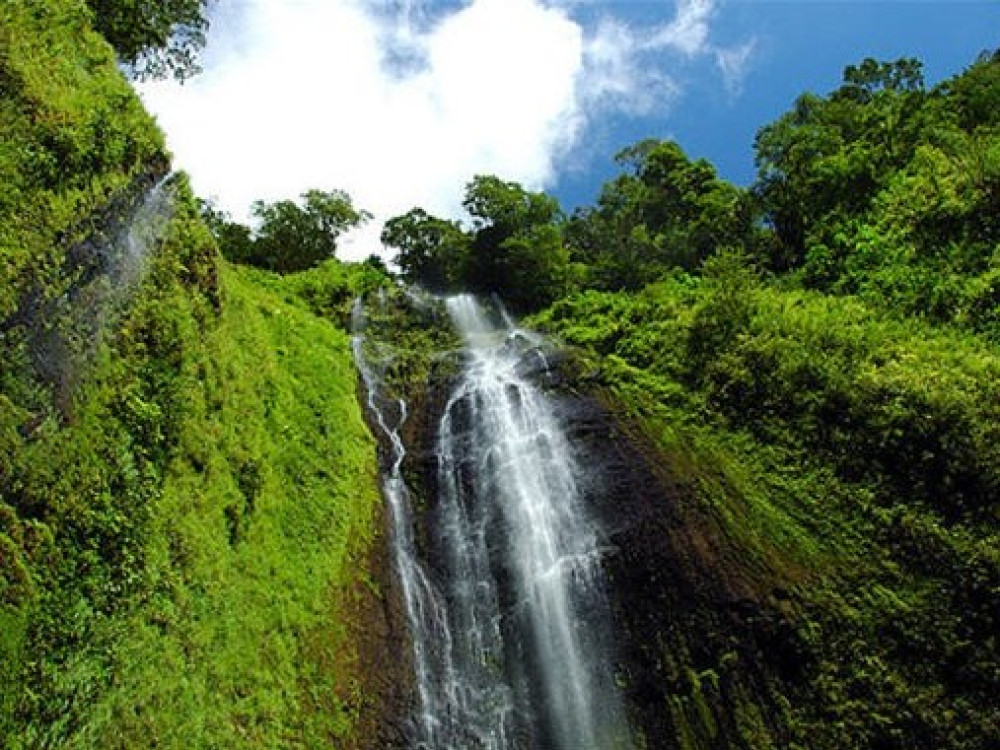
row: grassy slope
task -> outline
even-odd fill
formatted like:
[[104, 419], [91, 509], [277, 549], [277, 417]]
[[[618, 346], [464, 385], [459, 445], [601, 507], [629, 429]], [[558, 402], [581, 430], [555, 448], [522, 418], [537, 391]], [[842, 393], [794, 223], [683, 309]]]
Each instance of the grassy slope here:
[[380, 528], [374, 444], [363, 425], [346, 337], [339, 324], [361, 275], [336, 263], [301, 277], [286, 280], [227, 268], [219, 259], [183, 179], [174, 183], [172, 212], [140, 282], [120, 290], [107, 283], [97, 255], [123, 252], [117, 238], [138, 198], [167, 165], [162, 135], [116, 68], [110, 48], [88, 28], [83, 3], [72, 0], [25, 0], [0, 5], [0, 423], [0, 747], [327, 747], [333, 737], [348, 736], [366, 694], [351, 653], [363, 597], [378, 594], [360, 563]]
[[356, 377], [344, 332], [254, 282], [253, 273], [227, 269], [223, 276], [223, 312], [219, 328], [209, 337], [196, 380], [189, 381], [185, 396], [196, 406], [181, 438], [181, 449], [169, 468], [162, 497], [155, 508], [150, 553], [156, 567], [148, 602], [130, 618], [131, 636], [116, 656], [114, 686], [96, 711], [107, 723], [96, 728], [95, 744], [105, 747], [141, 747], [155, 737], [161, 747], [193, 748], [318, 746], [350, 731], [350, 688], [337, 668], [349, 664], [349, 611], [344, 610], [345, 593], [364, 571], [363, 558], [377, 528], [377, 485], [373, 442], [362, 422], [355, 394]]

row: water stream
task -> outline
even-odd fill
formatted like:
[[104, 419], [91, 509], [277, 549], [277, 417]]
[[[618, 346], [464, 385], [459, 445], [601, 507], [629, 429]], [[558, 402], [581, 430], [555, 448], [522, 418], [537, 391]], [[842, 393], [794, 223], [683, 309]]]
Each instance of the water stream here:
[[405, 609], [410, 630], [420, 709], [416, 729], [420, 740], [419, 747], [449, 749], [448, 739], [453, 733], [453, 711], [448, 710], [452, 701], [441, 689], [442, 682], [454, 671], [450, 663], [451, 637], [444, 601], [417, 556], [413, 530], [413, 512], [410, 493], [403, 476], [402, 467], [407, 453], [400, 433], [408, 416], [406, 402], [401, 399], [389, 400], [385, 398], [383, 377], [377, 368], [386, 364], [386, 358], [373, 362], [366, 351], [365, 324], [362, 302], [359, 297], [352, 312], [352, 351], [367, 391], [367, 407], [391, 449], [387, 467], [383, 467], [383, 491], [389, 507], [394, 563], [400, 579]]
[[371, 413], [394, 447], [395, 458], [385, 476], [385, 491], [391, 509], [396, 555], [413, 641], [413, 654], [420, 705], [414, 745], [422, 750], [606, 750], [632, 747], [612, 674], [597, 528], [586, 510], [580, 478], [586, 475], [554, 413], [552, 404], [527, 374], [548, 367], [534, 336], [519, 329], [501, 308], [489, 310], [465, 294], [446, 301], [450, 317], [464, 343], [462, 367], [438, 423], [435, 453], [437, 495], [429, 512], [429, 538], [421, 560], [413, 540], [414, 520], [401, 470], [405, 449], [398, 433], [407, 411], [404, 403], [379, 403], [377, 378], [365, 360], [362, 334], [355, 335], [356, 353], [368, 390]]

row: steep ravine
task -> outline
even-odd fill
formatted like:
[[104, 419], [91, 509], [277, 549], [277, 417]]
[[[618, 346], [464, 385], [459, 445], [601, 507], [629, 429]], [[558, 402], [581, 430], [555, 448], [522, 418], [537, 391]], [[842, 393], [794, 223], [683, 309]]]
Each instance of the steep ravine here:
[[[138, 274], [128, 262], [128, 235], [152, 186], [170, 171], [165, 141], [76, 0], [19, 0], [0, 7], [0, 609], [0, 745], [4, 748], [313, 748], [413, 750], [418, 698], [404, 597], [389, 544], [392, 527], [379, 491], [378, 439], [385, 470], [390, 447], [362, 414], [366, 405], [345, 325], [352, 298], [388, 281], [371, 267], [328, 261], [304, 273], [281, 276], [223, 262], [184, 175], [177, 175]], [[694, 280], [685, 273], [640, 293], [577, 295], [535, 318], [580, 348], [551, 350], [518, 377], [546, 396], [587, 470], [582, 501], [602, 530], [598, 545], [614, 646], [605, 663], [629, 719], [633, 749], [992, 750], [1000, 733], [996, 636], [1000, 579], [996, 550], [996, 356], [994, 344], [885, 318], [851, 300], [754, 284]], [[435, 542], [440, 424], [464, 367], [461, 345], [440, 305], [396, 288], [368, 298], [374, 339], [384, 343], [386, 392], [406, 399], [404, 478], [412, 493], [414, 547], [434, 571], [447, 565]], [[521, 729], [519, 750], [551, 750], [537, 734]], [[890, 207], [926, 185], [907, 176]], [[971, 492], [948, 492], [953, 478], [969, 480]], [[985, 306], [996, 287], [975, 282]]]

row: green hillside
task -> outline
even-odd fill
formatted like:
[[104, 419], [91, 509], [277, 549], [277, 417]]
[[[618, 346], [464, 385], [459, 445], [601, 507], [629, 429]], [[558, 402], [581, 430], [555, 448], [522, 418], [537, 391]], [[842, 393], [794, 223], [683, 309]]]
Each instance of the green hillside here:
[[[687, 549], [701, 578], [724, 593], [696, 595], [656, 627], [662, 670], [683, 685], [662, 691], [674, 697], [673, 731], [683, 747], [721, 746], [759, 748], [927, 747], [983, 748], [1000, 725], [994, 697], [999, 677], [995, 629], [1000, 581], [1000, 538], [996, 526], [999, 351], [967, 334], [939, 330], [919, 322], [888, 320], [858, 301], [796, 290], [782, 291], [722, 262], [704, 280], [682, 277], [650, 286], [637, 295], [588, 292], [557, 304], [534, 321], [580, 349], [587, 380], [579, 386], [599, 391], [658, 448], [658, 462], [682, 488], [676, 503], [698, 545]], [[720, 609], [738, 606], [755, 613], [748, 621], [719, 615]], [[703, 676], [690, 682], [684, 670]]]
[[[316, 747], [350, 734], [366, 697], [356, 665], [359, 601], [379, 596], [368, 576], [370, 548], [381, 530], [374, 444], [361, 418], [344, 316], [365, 275], [333, 262], [291, 282], [224, 264], [181, 176], [168, 183], [140, 270], [122, 272], [131, 228], [145, 219], [146, 194], [168, 169], [163, 137], [117, 70], [110, 47], [88, 28], [80, 2], [4, 3], [0, 25], [4, 53], [0, 61], [0, 254], [3, 258], [0, 309], [0, 694], [0, 743], [5, 747]], [[330, 318], [312, 313], [320, 300]]]
[[[915, 60], [849, 66], [839, 89], [803, 96], [757, 138], [758, 180], [738, 188], [671, 142], [643, 141], [619, 155], [622, 170], [593, 205], [566, 217], [553, 197], [482, 175], [466, 187], [471, 226], [414, 210], [389, 222], [382, 239], [398, 251], [399, 278], [442, 292], [466, 289], [500, 296], [567, 348], [552, 392], [600, 407], [624, 454], [643, 458], [651, 490], [635, 528], [633, 589], [614, 593], [625, 621], [620, 688], [647, 747], [986, 750], [1000, 737], [1000, 534], [1000, 54], [985, 53], [954, 79], [927, 88]], [[84, 0], [20, 0], [0, 5], [0, 746], [12, 748], [364, 748], [405, 746], [401, 729], [413, 708], [405, 633], [386, 551], [375, 442], [364, 422], [346, 328], [352, 299], [390, 282], [377, 263], [347, 264], [328, 258], [339, 232], [367, 216], [344, 193], [309, 191], [305, 210], [290, 201], [260, 205], [256, 235], [195, 198], [183, 174], [172, 175], [164, 138], [121, 73]], [[412, 399], [407, 439], [430, 441], [454, 363], [454, 341], [430, 306], [414, 316], [410, 297], [393, 287], [374, 320], [384, 341], [390, 385]], [[154, 39], [127, 38], [126, 61], [192, 74], [189, 46], [162, 60]], [[315, 229], [315, 220], [336, 225], [309, 247], [286, 247]], [[403, 468], [415, 484], [434, 472], [413, 463]], [[126, 13], [110, 30], [130, 32]], [[415, 488], [421, 511], [434, 501]]]
[[[987, 748], [1000, 736], [1000, 662], [996, 639], [1000, 599], [1000, 415], [997, 282], [1000, 264], [997, 198], [1000, 193], [1000, 55], [984, 53], [965, 73], [928, 90], [914, 60], [849, 66], [842, 87], [825, 96], [804, 94], [787, 114], [757, 134], [758, 181], [747, 191], [719, 182], [709, 164], [689, 161], [675, 144], [648, 142], [622, 155], [627, 172], [606, 186], [596, 206], [577, 213], [564, 227], [564, 240], [578, 265], [578, 287], [532, 320], [578, 350], [587, 382], [633, 422], [659, 450], [658, 461], [683, 489], [679, 501], [693, 533], [708, 537], [686, 551], [719, 595], [696, 594], [651, 634], [663, 645], [662, 672], [678, 676], [662, 697], [674, 703], [671, 734], [684, 747], [907, 748]], [[720, 606], [752, 615], [719, 616]]]

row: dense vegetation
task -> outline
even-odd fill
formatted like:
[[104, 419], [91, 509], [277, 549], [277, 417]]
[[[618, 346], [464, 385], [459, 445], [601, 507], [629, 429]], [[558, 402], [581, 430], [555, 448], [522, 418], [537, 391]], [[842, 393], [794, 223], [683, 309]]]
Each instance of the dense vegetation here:
[[[764, 600], [783, 590], [782, 620], [791, 633], [780, 647], [795, 668], [770, 684], [772, 695], [735, 691], [750, 665], [732, 657], [733, 641], [705, 632], [699, 642], [706, 652], [690, 667], [722, 680], [713, 709], [723, 717], [767, 715], [740, 728], [741, 747], [986, 747], [1000, 721], [993, 699], [1000, 679], [995, 639], [1000, 570], [996, 522], [1000, 356], [993, 345], [917, 322], [889, 320], [856, 300], [768, 286], [734, 263], [700, 279], [682, 275], [650, 286], [634, 296], [594, 291], [558, 303], [534, 320], [589, 353], [590, 377], [608, 391], [659, 445], [666, 465], [681, 465], [708, 515], [721, 525], [733, 561], [725, 563], [723, 576], [750, 576]], [[706, 746], [705, 731], [693, 710], [677, 724], [703, 740], [691, 746]], [[785, 715], [773, 718], [774, 694], [787, 703]]]
[[[677, 744], [685, 747], [988, 748], [1000, 737], [998, 633], [1000, 577], [1000, 54], [989, 52], [959, 76], [927, 89], [918, 61], [864, 62], [846, 69], [842, 86], [827, 95], [806, 94], [757, 136], [758, 180], [748, 190], [727, 184], [705, 160], [690, 160], [675, 142], [645, 141], [620, 154], [623, 173], [605, 186], [595, 205], [567, 217], [551, 197], [487, 175], [466, 186], [467, 224], [412, 210], [384, 227], [403, 278], [440, 292], [463, 288], [499, 295], [574, 348], [581, 373], [573, 386], [598, 394], [638, 430], [726, 550], [706, 563], [739, 583], [776, 645], [769, 652], [748, 648], [751, 638], [698, 611], [665, 611], [653, 642]], [[379, 528], [374, 445], [360, 418], [344, 324], [352, 297], [386, 281], [376, 264], [349, 266], [331, 259], [338, 235], [366, 217], [340, 192], [309, 191], [301, 200], [256, 205], [257, 228], [237, 225], [193, 197], [183, 176], [171, 177], [162, 135], [117, 70], [116, 59], [186, 73], [205, 27], [203, 2], [139, 3], [21, 0], [0, 5], [0, 707], [3, 747], [246, 747], [353, 746], [371, 696], [357, 655], [368, 624], [358, 620], [359, 598], [380, 596], [368, 559]], [[421, 322], [405, 329], [389, 377], [415, 383], [430, 379], [426, 348], [449, 345]], [[377, 323], [388, 327], [401, 295], [391, 295]]]
[[342, 322], [355, 295], [383, 278], [367, 267], [352, 268], [331, 260], [293, 278], [230, 268], [222, 261], [183, 176], [163, 180], [169, 163], [162, 136], [119, 72], [111, 48], [88, 27], [88, 15], [75, 0], [25, 0], [0, 7], [0, 380], [0, 745], [6, 748], [69, 747], [164, 747], [187, 748], [319, 746], [350, 737], [369, 697], [356, 661], [367, 623], [359, 622], [360, 600], [379, 595], [368, 577], [370, 548], [381, 528], [374, 447], [356, 401], [356, 376]]
[[[641, 145], [639, 166], [606, 187], [597, 206], [571, 218], [565, 232], [572, 257], [584, 264], [579, 288], [533, 320], [580, 349], [595, 381], [638, 422], [662, 450], [662, 460], [694, 479], [702, 509], [721, 525], [726, 543], [739, 552], [725, 575], [754, 579], [763, 603], [779, 595], [783, 650], [795, 656], [753, 692], [744, 691], [747, 665], [734, 655], [732, 634], [705, 632], [691, 668], [712, 679], [693, 681], [674, 712], [679, 742], [709, 747], [728, 722], [729, 742], [748, 747], [985, 748], [1000, 734], [1000, 663], [996, 640], [1000, 607], [1000, 434], [997, 274], [1000, 270], [1000, 229], [996, 221], [1000, 167], [1000, 55], [983, 55], [967, 72], [928, 91], [923, 88], [917, 61], [848, 67], [843, 86], [825, 98], [808, 94], [758, 136], [759, 181], [747, 192], [719, 183], [707, 166], [685, 162], [674, 144]], [[673, 637], [673, 658], [683, 663], [691, 639]]]
[[924, 86], [920, 63], [910, 58], [884, 64], [871, 60], [846, 68], [843, 85], [826, 97], [803, 94], [789, 113], [759, 131], [756, 144], [759, 179], [746, 191], [721, 180], [709, 162], [689, 159], [676, 143], [647, 140], [625, 150], [617, 157], [625, 172], [604, 186], [595, 206], [580, 209], [568, 219], [550, 197], [492, 177], [478, 176], [467, 186], [464, 204], [472, 221], [469, 227], [434, 217], [419, 208], [389, 221], [382, 240], [397, 251], [396, 261], [405, 279], [439, 290], [464, 288], [504, 294], [520, 309], [539, 309], [574, 289], [637, 290], [675, 269], [697, 272], [708, 257], [726, 249], [743, 251], [749, 263], [787, 283], [837, 294], [855, 295], [874, 306], [939, 323], [953, 323], [987, 333], [994, 327], [998, 299], [995, 250], [1000, 234], [1000, 144], [996, 104], [1000, 91], [1000, 56], [986, 52], [968, 71], [929, 90]]
[[484, 294], [500, 293], [515, 309], [524, 310], [554, 300], [567, 290], [570, 273], [569, 254], [563, 241], [562, 212], [556, 200], [542, 193], [530, 192], [516, 183], [504, 181], [494, 176], [478, 176], [467, 185], [463, 205], [472, 219], [472, 227], [466, 231], [458, 223], [439, 219], [418, 208], [387, 222], [381, 237], [385, 245], [399, 249], [396, 261], [406, 281], [424, 286], [435, 292], [452, 292], [465, 289]]

